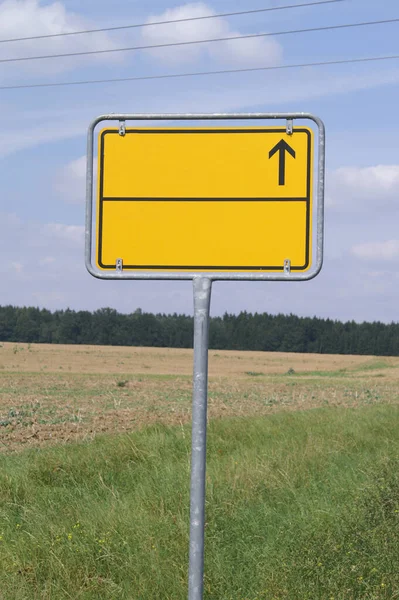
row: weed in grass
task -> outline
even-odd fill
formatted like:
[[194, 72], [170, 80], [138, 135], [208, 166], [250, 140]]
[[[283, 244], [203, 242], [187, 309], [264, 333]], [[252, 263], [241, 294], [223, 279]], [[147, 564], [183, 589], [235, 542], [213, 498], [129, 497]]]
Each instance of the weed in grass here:
[[276, 398], [274, 397], [264, 398], [264, 404], [267, 406], [273, 406], [279, 403], [279, 400]]
[[128, 384], [128, 380], [121, 380], [117, 381], [117, 387], [118, 387], [122, 388], [127, 386]]
[[312, 377], [329, 378], [331, 379], [344, 377], [348, 375], [347, 369], [337, 369], [339, 370], [331, 371], [318, 370], [316, 371], [304, 371], [295, 373], [295, 375], [305, 377]]

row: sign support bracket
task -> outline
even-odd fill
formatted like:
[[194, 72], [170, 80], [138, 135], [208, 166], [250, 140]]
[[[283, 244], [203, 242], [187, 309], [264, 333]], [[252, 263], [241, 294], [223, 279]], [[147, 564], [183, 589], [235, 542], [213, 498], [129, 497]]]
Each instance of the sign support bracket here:
[[290, 259], [285, 259], [284, 262], [284, 273], [288, 275], [291, 273], [291, 263]]
[[206, 277], [199, 276], [193, 278], [194, 312], [194, 356], [193, 379], [192, 428], [191, 478], [190, 495], [190, 531], [189, 554], [189, 581], [188, 600], [203, 600], [204, 552], [205, 514], [206, 453], [207, 413], [208, 379], [208, 358], [210, 307], [212, 280]]
[[119, 135], [123, 137], [126, 135], [126, 124], [125, 120], [120, 120], [119, 123]]

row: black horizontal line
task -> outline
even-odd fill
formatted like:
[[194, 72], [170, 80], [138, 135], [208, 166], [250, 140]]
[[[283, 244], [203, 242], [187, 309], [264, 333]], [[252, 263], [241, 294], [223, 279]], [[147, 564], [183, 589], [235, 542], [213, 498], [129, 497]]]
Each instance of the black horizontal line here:
[[161, 49], [171, 47], [183, 47], [193, 45], [215, 43], [264, 38], [272, 36], [276, 36], [302, 34], [323, 31], [328, 31], [358, 27], [390, 24], [399, 22], [399, 18], [394, 18], [383, 20], [340, 24], [300, 29], [266, 32], [243, 34], [245, 35], [231, 35], [226, 37], [210, 38], [144, 45], [81, 51], [75, 52], [62, 53], [5, 58], [0, 58], [0, 63], [6, 63], [61, 58], [114, 53], [140, 51], [154, 49]]
[[[283, 271], [284, 267], [280, 265], [278, 266], [234, 266], [226, 265], [222, 266], [196, 265], [195, 266], [191, 265], [123, 265], [123, 269], [138, 270], [185, 270], [218, 271], [226, 270], [227, 271], [269, 271], [274, 270], [279, 271]], [[104, 265], [103, 263], [99, 263], [101, 268], [115, 270], [115, 264], [111, 265]], [[290, 266], [291, 270], [304, 270], [308, 265], [302, 266]]]
[[315, 2], [307, 2], [303, 4], [287, 5], [276, 7], [269, 7], [250, 10], [230, 12], [215, 14], [198, 16], [176, 19], [171, 19], [154, 22], [148, 21], [144, 23], [136, 23], [124, 25], [92, 29], [40, 35], [18, 38], [0, 39], [0, 43], [5, 43], [41, 39], [55, 38], [74, 35], [78, 35], [108, 31], [122, 30], [136, 28], [153, 27], [155, 26], [202, 20], [206, 20], [224, 17], [228, 17], [259, 13], [264, 13], [274, 11], [295, 9], [299, 7], [309, 7], [326, 4], [332, 4], [337, 2], [341, 2], [344, 0], [320, 0]]
[[103, 197], [102, 201], [120, 202], [124, 201], [135, 202], [142, 202], [146, 201], [155, 202], [186, 202], [184, 201], [193, 202], [241, 202], [245, 201], [250, 202], [275, 202], [277, 201], [288, 202], [292, 201], [297, 202], [307, 202], [308, 198], [304, 197], [271, 198], [255, 197], [236, 197], [232, 198], [228, 197], [211, 197], [207, 198], [199, 197], [179, 197], [175, 198], [167, 197]]
[[364, 57], [325, 61], [321, 61], [306, 63], [299, 63], [279, 65], [272, 65], [261, 67], [252, 67], [236, 69], [228, 69], [212, 71], [177, 73], [169, 73], [161, 75], [152, 75], [105, 79], [69, 81], [57, 82], [0, 86], [0, 90], [12, 90], [42, 88], [53, 88], [69, 86], [75, 86], [134, 81], [142, 81], [172, 79], [178, 79], [190, 77], [219, 75], [268, 71], [304, 68], [311, 67], [339, 65], [367, 63], [399, 59], [399, 54], [394, 55]]

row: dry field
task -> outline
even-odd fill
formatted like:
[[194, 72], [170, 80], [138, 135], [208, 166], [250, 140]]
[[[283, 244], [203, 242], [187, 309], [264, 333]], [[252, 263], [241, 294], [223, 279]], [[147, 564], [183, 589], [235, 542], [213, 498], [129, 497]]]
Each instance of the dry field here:
[[[0, 450], [13, 451], [25, 446], [34, 446], [94, 437], [98, 433], [128, 431], [156, 422], [179, 424], [189, 422], [191, 413], [191, 395], [192, 351], [175, 349], [47, 345], [1, 343], [0, 348]], [[209, 417], [214, 418], [225, 416], [264, 415], [273, 411], [307, 409], [323, 406], [354, 406], [379, 403], [399, 403], [399, 358], [222, 351], [211, 350], [209, 354]]]

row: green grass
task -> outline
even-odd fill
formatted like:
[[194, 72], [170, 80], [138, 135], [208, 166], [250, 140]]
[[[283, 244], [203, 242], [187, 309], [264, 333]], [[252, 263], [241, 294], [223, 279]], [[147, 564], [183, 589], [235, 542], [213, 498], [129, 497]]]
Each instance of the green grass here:
[[384, 360], [375, 360], [374, 359], [350, 369], [342, 368], [334, 370], [322, 370], [304, 371], [296, 372], [292, 369], [290, 369], [284, 375], [294, 375], [297, 377], [315, 377], [340, 378], [353, 376], [353, 374], [359, 375], [361, 373], [369, 373], [370, 371], [394, 368], [396, 366], [390, 364]]
[[358, 371], [363, 371], [378, 370], [385, 369], [394, 368], [395, 365], [393, 365], [389, 364], [386, 360], [380, 359], [382, 360], [371, 359], [371, 360], [358, 366], [355, 370]]
[[293, 375], [296, 377], [313, 377], [336, 378], [347, 377], [351, 372], [346, 369], [341, 369], [337, 370], [322, 370], [306, 371], [290, 373], [289, 370], [285, 375]]
[[[319, 409], [306, 412], [280, 413], [260, 419], [233, 419], [210, 422], [208, 442], [206, 554], [205, 599], [212, 600], [310, 600], [393, 599], [399, 597], [399, 410], [393, 406], [378, 405], [354, 409]], [[92, 442], [0, 456], [0, 530], [1, 600], [77, 599], [182, 600], [187, 596], [188, 499], [190, 450], [190, 429], [156, 426], [135, 434], [97, 438]]]

